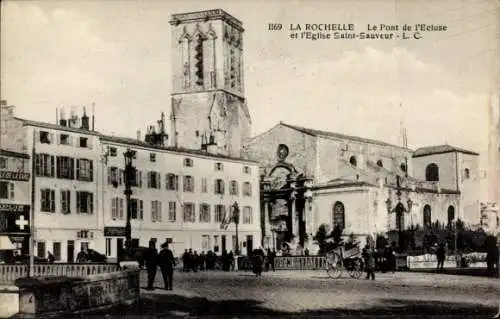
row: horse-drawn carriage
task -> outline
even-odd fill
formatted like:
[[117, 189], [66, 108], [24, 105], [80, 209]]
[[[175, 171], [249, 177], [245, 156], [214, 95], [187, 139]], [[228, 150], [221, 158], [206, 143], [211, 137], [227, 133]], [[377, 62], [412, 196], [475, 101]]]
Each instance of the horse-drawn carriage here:
[[327, 274], [332, 278], [339, 278], [341, 274], [344, 270], [353, 278], [358, 279], [362, 276], [364, 267], [364, 261], [362, 257], [362, 252], [358, 245], [359, 244], [346, 245], [345, 243], [341, 243], [338, 247], [326, 253], [325, 260], [326, 258], [326, 266]]

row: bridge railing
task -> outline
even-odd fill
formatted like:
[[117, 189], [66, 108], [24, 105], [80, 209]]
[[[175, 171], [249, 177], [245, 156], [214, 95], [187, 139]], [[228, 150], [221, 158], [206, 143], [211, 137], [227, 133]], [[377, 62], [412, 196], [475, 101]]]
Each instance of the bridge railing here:
[[[56, 277], [60, 276], [77, 277], [114, 272], [119, 270], [119, 266], [117, 264], [85, 263], [56, 263], [50, 264], [35, 264], [33, 277]], [[22, 264], [0, 264], [0, 285], [12, 285], [17, 278], [27, 277], [28, 273], [28, 265]]]

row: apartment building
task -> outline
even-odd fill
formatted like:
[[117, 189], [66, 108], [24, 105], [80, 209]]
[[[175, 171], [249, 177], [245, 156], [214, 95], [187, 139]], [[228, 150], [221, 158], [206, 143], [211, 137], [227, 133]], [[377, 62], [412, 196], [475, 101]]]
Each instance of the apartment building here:
[[230, 219], [233, 215], [235, 202], [239, 208], [238, 238], [240, 251], [244, 254], [260, 245], [259, 174], [258, 166], [256, 162], [198, 151], [176, 148], [157, 147], [140, 140], [101, 135], [100, 140], [105, 160], [101, 168], [103, 180], [98, 182], [102, 185], [102, 201], [98, 210], [103, 211], [104, 221], [105, 251], [108, 257], [115, 258], [125, 239], [126, 207], [124, 172], [125, 162], [123, 153], [127, 150], [134, 150], [133, 165], [137, 170], [132, 181], [131, 210], [132, 222], [132, 236], [134, 245], [146, 246], [151, 239], [160, 244], [167, 241], [176, 255], [182, 254], [186, 248], [202, 252], [213, 251], [220, 254], [224, 250], [235, 252], [236, 248], [236, 224]]

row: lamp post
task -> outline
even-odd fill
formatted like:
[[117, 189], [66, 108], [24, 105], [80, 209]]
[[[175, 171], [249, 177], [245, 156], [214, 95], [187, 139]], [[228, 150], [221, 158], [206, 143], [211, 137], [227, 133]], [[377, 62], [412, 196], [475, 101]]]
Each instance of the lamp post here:
[[233, 212], [233, 220], [235, 224], [236, 245], [235, 253], [238, 257], [240, 253], [239, 250], [239, 245], [238, 228], [240, 215], [240, 211], [239, 206], [237, 202], [234, 202], [233, 206], [232, 204]]
[[127, 206], [126, 219], [125, 233], [126, 239], [126, 247], [127, 249], [131, 247], [131, 198], [132, 192], [131, 187], [132, 175], [136, 171], [132, 165], [132, 160], [135, 155], [135, 151], [128, 149], [124, 153], [125, 165], [125, 189], [124, 193], [126, 197], [126, 208]]

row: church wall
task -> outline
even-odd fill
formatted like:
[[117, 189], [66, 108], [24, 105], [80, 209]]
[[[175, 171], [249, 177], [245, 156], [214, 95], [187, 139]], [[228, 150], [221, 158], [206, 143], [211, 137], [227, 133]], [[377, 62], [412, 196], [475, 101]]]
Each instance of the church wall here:
[[434, 163], [438, 165], [439, 169], [439, 184], [441, 188], [453, 190], [457, 190], [458, 186], [457, 173], [457, 161], [456, 153], [445, 153], [443, 154], [434, 154], [426, 156], [417, 157], [413, 158], [414, 170], [414, 174], [415, 178], [425, 181], [426, 179], [426, 168], [428, 164]]
[[[481, 178], [479, 168], [479, 156], [461, 153], [459, 153], [459, 180], [461, 195], [461, 202], [462, 206], [461, 217], [464, 221], [474, 224], [479, 224], [481, 216], [479, 199], [481, 192], [480, 186], [481, 184]], [[465, 173], [467, 168], [469, 171], [469, 176]]]
[[372, 230], [372, 221], [369, 213], [370, 209], [368, 205], [370, 196], [367, 188], [346, 188], [340, 189], [323, 190], [314, 192], [313, 202], [314, 208], [314, 218], [315, 224], [314, 226], [315, 232], [322, 223], [327, 224], [332, 230], [333, 224], [333, 210], [334, 204], [338, 201], [343, 203], [345, 211], [345, 229], [343, 234], [347, 236], [352, 233], [356, 235], [365, 235]]
[[279, 144], [285, 144], [289, 149], [289, 154], [285, 161], [295, 166], [299, 173], [305, 173], [312, 176], [316, 162], [316, 148], [315, 137], [311, 136], [283, 126], [277, 126], [267, 132], [260, 135], [248, 142], [245, 147], [245, 156], [249, 159], [260, 162], [262, 167], [269, 169], [276, 164], [278, 160], [277, 155], [277, 149]]

